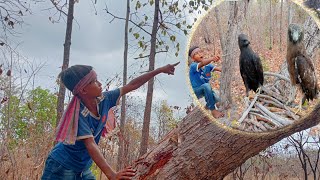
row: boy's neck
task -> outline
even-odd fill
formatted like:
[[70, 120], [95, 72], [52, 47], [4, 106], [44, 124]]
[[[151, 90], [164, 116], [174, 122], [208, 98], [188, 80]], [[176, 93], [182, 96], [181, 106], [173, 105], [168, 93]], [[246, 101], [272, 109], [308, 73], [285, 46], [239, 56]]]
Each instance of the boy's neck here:
[[81, 100], [86, 107], [87, 107], [90, 112], [97, 116], [98, 116], [97, 103], [97, 99], [95, 98], [91, 99], [93, 98], [81, 98]]

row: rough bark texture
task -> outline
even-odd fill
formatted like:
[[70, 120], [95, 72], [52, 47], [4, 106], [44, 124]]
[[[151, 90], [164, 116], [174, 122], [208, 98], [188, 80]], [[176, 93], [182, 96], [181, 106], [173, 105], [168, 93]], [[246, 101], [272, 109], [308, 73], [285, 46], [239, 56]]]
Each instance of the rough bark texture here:
[[283, 26], [282, 28], [283, 24], [282, 22], [283, 14], [283, 0], [281, 0], [280, 4], [281, 2], [280, 9], [281, 9], [280, 12], [281, 12], [280, 17], [280, 27], [279, 42], [280, 46], [279, 47], [281, 53], [282, 50], [282, 38], [283, 32], [287, 32], [285, 31], [283, 31]]
[[272, 17], [273, 19], [272, 12], [272, 1], [270, 0], [270, 7], [269, 5], [270, 9], [268, 10], [270, 10], [269, 14], [270, 12], [269, 21], [270, 19], [269, 24], [269, 32], [270, 30], [269, 35], [269, 49], [271, 50], [273, 45], [272, 38], [272, 27], [273, 29], [272, 22]]
[[[225, 37], [221, 34], [220, 35], [222, 51], [223, 51], [222, 60], [223, 60], [222, 65], [222, 70], [220, 84], [220, 94], [221, 100], [224, 106], [232, 103], [231, 84], [234, 72], [235, 64], [237, 63], [236, 52], [238, 48], [237, 43], [237, 38], [239, 30], [240, 30], [238, 25], [243, 21], [245, 13], [244, 13], [247, 6], [247, 1], [241, 1], [237, 2], [230, 2], [229, 7], [229, 12], [230, 12], [228, 20], [228, 29], [227, 33]], [[219, 20], [218, 14], [216, 19]], [[216, 11], [217, 13], [217, 8]]]
[[184, 118], [177, 128], [170, 132], [158, 146], [154, 149], [140, 158], [134, 165], [137, 169], [137, 174], [134, 179], [221, 179], [231, 172], [251, 157], [256, 155], [263, 150], [284, 138], [289, 136], [295, 133], [313, 126], [320, 122], [320, 105], [317, 105], [312, 113], [297, 122], [282, 129], [265, 133], [259, 133], [251, 134], [225, 128], [213, 122], [198, 108], [195, 109]]
[[[71, 44], [72, 26], [73, 22], [74, 6], [74, 0], [69, 0], [68, 14], [67, 21], [66, 33], [65, 37], [64, 50], [63, 58], [62, 71], [68, 68], [69, 64], [70, 50]], [[57, 126], [64, 110], [64, 106], [65, 94], [66, 89], [64, 85], [61, 82], [60, 84], [58, 96], [57, 109], [57, 115], [56, 126]]]
[[[119, 170], [123, 168], [124, 166], [124, 162], [126, 162], [126, 158], [124, 152], [124, 138], [126, 137], [125, 134], [125, 130], [126, 110], [126, 95], [122, 96], [121, 110], [120, 127], [120, 132], [123, 138], [120, 138], [119, 141], [119, 150], [117, 162], [117, 169]], [[127, 0], [127, 5], [126, 10], [127, 8], [126, 14], [125, 29], [124, 48], [124, 57], [123, 76], [123, 86], [127, 84], [127, 67], [128, 47], [128, 26], [130, 11], [130, 0]]]
[[[143, 123], [142, 134], [140, 150], [140, 156], [146, 153], [147, 151], [148, 146], [149, 130], [151, 114], [152, 101], [153, 95], [154, 78], [153, 78], [148, 81], [148, 87], [147, 91], [146, 104], [144, 112], [144, 118]], [[154, 70], [155, 64], [156, 44], [156, 38], [159, 20], [159, 0], [155, 0], [154, 18], [153, 23], [151, 38], [150, 56], [149, 59], [149, 71], [150, 71]]]
[[315, 50], [320, 47], [320, 30], [316, 23], [315, 22], [310, 16], [307, 21], [304, 23], [304, 27], [305, 31], [304, 32], [304, 39], [306, 51], [308, 55], [308, 56], [312, 58], [314, 63], [315, 63], [313, 56], [315, 55]]

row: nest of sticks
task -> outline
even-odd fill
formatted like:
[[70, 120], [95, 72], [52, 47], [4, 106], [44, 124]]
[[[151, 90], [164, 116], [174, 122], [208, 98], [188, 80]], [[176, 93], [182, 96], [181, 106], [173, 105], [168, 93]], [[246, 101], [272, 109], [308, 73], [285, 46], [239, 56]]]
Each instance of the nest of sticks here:
[[[242, 115], [238, 120], [238, 124], [236, 128], [243, 131], [254, 132], [265, 132], [283, 127], [289, 125], [293, 123], [301, 118], [302, 114], [299, 110], [295, 108], [292, 102], [296, 94], [295, 87], [292, 87], [289, 79], [283, 75], [267, 72], [263, 74], [274, 78], [262, 87], [259, 93], [256, 93], [254, 97], [249, 97], [249, 101], [246, 105], [246, 107]], [[284, 81], [282, 83], [291, 88], [284, 88], [282, 85], [282, 89], [274, 85], [280, 81]]]

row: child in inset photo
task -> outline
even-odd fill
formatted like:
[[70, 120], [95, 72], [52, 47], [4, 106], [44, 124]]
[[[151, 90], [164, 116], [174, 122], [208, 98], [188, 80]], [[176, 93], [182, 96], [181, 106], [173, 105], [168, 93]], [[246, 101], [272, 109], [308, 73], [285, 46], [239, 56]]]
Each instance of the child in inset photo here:
[[206, 109], [212, 110], [211, 111], [211, 115], [212, 113], [213, 117], [218, 118], [224, 117], [224, 114], [217, 109], [217, 104], [220, 100], [220, 99], [214, 91], [211, 86], [209, 82], [212, 76], [211, 77], [211, 72], [216, 71], [222, 72], [221, 71], [221, 69], [213, 65], [211, 62], [218, 62], [221, 58], [218, 56], [206, 59], [203, 58], [204, 53], [203, 52], [198, 46], [194, 46], [189, 49], [189, 57], [190, 57], [192, 61], [190, 65], [189, 76], [192, 88], [197, 98], [201, 98], [204, 97], [206, 102]]

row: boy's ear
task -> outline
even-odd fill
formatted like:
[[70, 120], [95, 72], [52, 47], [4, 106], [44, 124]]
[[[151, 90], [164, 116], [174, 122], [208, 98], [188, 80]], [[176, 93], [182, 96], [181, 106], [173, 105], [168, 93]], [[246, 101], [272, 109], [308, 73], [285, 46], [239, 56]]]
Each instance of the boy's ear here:
[[87, 92], [86, 88], [85, 87], [81, 89], [79, 93], [84, 94], [88, 93]]

